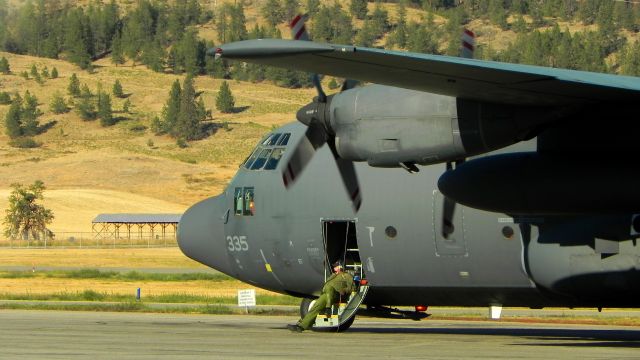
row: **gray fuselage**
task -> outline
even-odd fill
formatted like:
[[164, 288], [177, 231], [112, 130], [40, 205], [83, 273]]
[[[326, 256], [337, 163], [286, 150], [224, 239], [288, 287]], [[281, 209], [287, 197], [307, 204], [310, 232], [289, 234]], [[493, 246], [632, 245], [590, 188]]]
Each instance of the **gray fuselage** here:
[[[292, 188], [287, 191], [282, 182], [282, 167], [294, 146], [304, 134], [306, 126], [293, 122], [272, 132], [292, 134], [276, 168], [251, 170], [242, 166], [223, 193], [192, 206], [183, 216], [179, 226], [179, 244], [183, 252], [193, 259], [252, 285], [278, 292], [303, 297], [317, 296], [323, 284], [328, 256], [326, 246], [336, 235], [328, 236], [327, 227], [339, 224], [347, 228], [344, 236], [355, 236], [362, 268], [371, 286], [366, 303], [384, 305], [447, 305], [478, 306], [493, 305], [538, 307], [549, 306], [639, 306], [640, 246], [633, 240], [616, 240], [617, 250], [605, 254], [597, 248], [597, 234], [602, 227], [629, 226], [629, 215], [551, 218], [536, 217], [518, 218], [457, 205], [453, 221], [455, 229], [451, 236], [443, 238], [441, 226], [443, 196], [437, 188], [438, 179], [446, 171], [444, 163], [420, 167], [420, 172], [412, 174], [400, 169], [373, 168], [364, 163], [356, 163], [363, 201], [360, 211], [354, 214], [344, 190], [331, 153], [326, 146], [320, 149]], [[537, 143], [533, 140], [501, 149], [500, 153], [535, 151]], [[239, 194], [252, 203], [237, 214]], [[509, 181], [509, 171], [505, 168], [505, 181]]]

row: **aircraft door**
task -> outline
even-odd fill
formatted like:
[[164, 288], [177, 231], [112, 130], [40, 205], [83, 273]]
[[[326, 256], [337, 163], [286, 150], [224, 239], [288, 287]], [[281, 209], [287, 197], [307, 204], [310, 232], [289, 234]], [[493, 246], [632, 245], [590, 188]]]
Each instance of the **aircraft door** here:
[[322, 220], [322, 231], [325, 250], [325, 279], [332, 274], [331, 264], [337, 261], [342, 261], [345, 265], [346, 269], [363, 278], [364, 278], [357, 239], [356, 226], [355, 220]]
[[436, 256], [468, 256], [468, 247], [466, 241], [464, 227], [464, 213], [463, 206], [456, 204], [451, 223], [454, 226], [448, 231], [450, 232], [446, 238], [443, 234], [443, 217], [445, 212], [444, 207], [444, 196], [438, 190], [434, 190], [433, 195], [433, 226]]

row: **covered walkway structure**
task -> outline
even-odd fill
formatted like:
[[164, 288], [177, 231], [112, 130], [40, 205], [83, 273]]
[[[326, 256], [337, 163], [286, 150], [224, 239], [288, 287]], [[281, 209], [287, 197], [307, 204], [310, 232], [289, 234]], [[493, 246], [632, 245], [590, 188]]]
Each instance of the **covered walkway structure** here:
[[168, 241], [175, 245], [178, 224], [182, 214], [99, 214], [92, 220], [92, 231], [94, 240], [100, 242], [113, 241], [114, 247], [117, 241], [121, 245], [122, 241], [117, 240], [124, 240], [131, 245], [160, 245], [164, 244], [166, 246]]

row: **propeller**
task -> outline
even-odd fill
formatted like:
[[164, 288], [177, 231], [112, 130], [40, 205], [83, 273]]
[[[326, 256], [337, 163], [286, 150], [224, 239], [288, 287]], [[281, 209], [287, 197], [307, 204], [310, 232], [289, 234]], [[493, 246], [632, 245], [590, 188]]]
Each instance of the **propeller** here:
[[[444, 239], [448, 239], [451, 234], [456, 230], [453, 222], [454, 214], [455, 216], [456, 202], [452, 199], [445, 196], [443, 202], [442, 220], [441, 229], [442, 235]], [[473, 58], [475, 49], [475, 34], [471, 31], [467, 29], [463, 29], [461, 41], [461, 57], [466, 58]], [[454, 162], [447, 162], [446, 167], [447, 171], [452, 171]], [[455, 162], [456, 167], [463, 163], [464, 159]]]
[[[336, 136], [330, 125], [330, 116], [329, 112], [331, 101], [334, 95], [327, 96], [322, 88], [318, 74], [313, 74], [311, 78], [318, 94], [312, 102], [301, 108], [297, 113], [296, 119], [307, 126], [305, 135], [294, 150], [283, 170], [283, 182], [286, 188], [290, 188], [296, 181], [317, 150], [326, 143], [329, 147], [332, 153], [353, 208], [354, 212], [359, 211], [362, 201], [358, 179], [353, 162], [339, 157], [336, 146]], [[297, 15], [290, 24], [293, 39], [310, 41], [305, 25], [307, 15]], [[340, 91], [345, 91], [355, 86], [355, 82], [346, 79]]]

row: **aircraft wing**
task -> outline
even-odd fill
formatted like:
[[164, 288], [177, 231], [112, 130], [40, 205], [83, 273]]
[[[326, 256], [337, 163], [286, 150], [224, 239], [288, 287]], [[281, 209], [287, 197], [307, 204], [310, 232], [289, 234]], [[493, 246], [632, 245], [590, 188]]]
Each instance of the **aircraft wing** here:
[[640, 78], [543, 67], [495, 62], [444, 56], [413, 53], [342, 45], [324, 44], [306, 41], [271, 39], [261, 39], [236, 42], [224, 45], [214, 51], [223, 58], [335, 76], [386, 85], [417, 90], [475, 100], [506, 104], [521, 105], [554, 106], [606, 102], [626, 102], [640, 99]]

